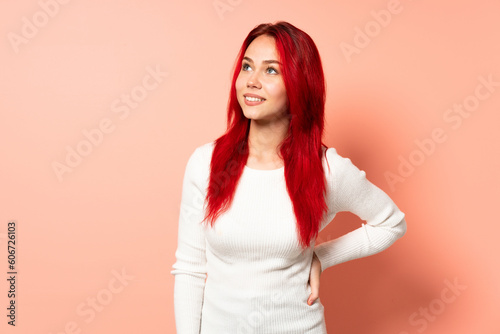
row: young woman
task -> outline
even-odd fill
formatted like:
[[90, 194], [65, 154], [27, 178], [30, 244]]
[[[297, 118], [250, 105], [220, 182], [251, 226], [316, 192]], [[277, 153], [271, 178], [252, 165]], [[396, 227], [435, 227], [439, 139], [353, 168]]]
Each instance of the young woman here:
[[[406, 233], [405, 216], [385, 192], [367, 180], [365, 173], [350, 161], [322, 143], [324, 120], [325, 82], [319, 53], [310, 36], [287, 22], [278, 22], [274, 24], [262, 24], [254, 28], [244, 40], [235, 67], [228, 106], [228, 126], [224, 135], [195, 149], [187, 162], [183, 183], [176, 261], [171, 272], [175, 276], [174, 303], [177, 334], [269, 333], [325, 334], [326, 330], [323, 306], [318, 297], [321, 272], [334, 265], [381, 252]], [[359, 228], [336, 239], [315, 245], [317, 234], [341, 211], [352, 212], [367, 222]]]

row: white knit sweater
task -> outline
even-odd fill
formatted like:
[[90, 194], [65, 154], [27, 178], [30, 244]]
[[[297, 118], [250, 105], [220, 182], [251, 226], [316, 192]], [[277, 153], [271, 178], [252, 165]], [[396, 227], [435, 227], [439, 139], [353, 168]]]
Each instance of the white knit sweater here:
[[286, 186], [283, 167], [273, 170], [257, 170], [246, 166], [238, 184], [231, 208], [221, 215], [212, 228], [200, 224], [203, 218], [204, 203], [209, 177], [211, 156], [215, 142], [210, 142], [195, 149], [187, 163], [184, 176], [180, 212], [176, 261], [172, 268], [171, 274], [175, 275], [174, 294], [175, 321], [178, 334], [246, 334], [251, 333], [274, 334], [326, 334], [324, 308], [319, 298], [310, 307], [306, 302], [312, 290], [308, 282], [313, 252], [318, 256], [323, 270], [340, 263], [374, 254], [385, 249], [406, 233], [405, 216], [385, 192], [367, 180], [365, 172], [353, 165], [350, 159], [340, 156], [334, 148], [328, 148], [323, 162], [327, 183], [326, 203], [330, 207], [321, 224], [321, 230], [333, 219], [337, 212], [350, 211], [367, 223], [339, 238], [316, 245], [313, 241], [310, 247], [302, 252], [296, 230], [296, 221]]

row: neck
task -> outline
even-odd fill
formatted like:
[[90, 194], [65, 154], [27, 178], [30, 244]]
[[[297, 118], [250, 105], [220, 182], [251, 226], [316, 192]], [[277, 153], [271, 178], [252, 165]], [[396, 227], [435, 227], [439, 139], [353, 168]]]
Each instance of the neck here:
[[281, 119], [273, 122], [263, 122], [259, 120], [251, 120], [248, 137], [249, 153], [249, 158], [255, 159], [264, 162], [275, 161], [279, 159], [278, 154], [278, 147], [286, 136], [289, 126], [289, 119]]

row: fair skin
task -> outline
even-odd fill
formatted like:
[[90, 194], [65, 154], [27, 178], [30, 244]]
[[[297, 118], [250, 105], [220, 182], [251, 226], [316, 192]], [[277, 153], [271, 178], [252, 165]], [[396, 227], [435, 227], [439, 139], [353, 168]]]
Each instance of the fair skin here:
[[249, 148], [249, 154], [246, 166], [256, 169], [277, 169], [284, 165], [278, 154], [278, 146], [283, 140], [288, 131], [289, 123], [287, 108], [288, 101], [274, 40], [272, 37], [264, 35], [258, 37], [250, 44], [245, 53], [241, 70], [235, 84], [238, 101], [246, 118], [251, 119], [248, 138]]
[[[284, 164], [278, 153], [278, 147], [285, 137], [288, 131], [290, 121], [288, 111], [288, 101], [277, 50], [274, 38], [266, 35], [262, 35], [253, 40], [246, 50], [242, 63], [242, 67], [235, 84], [237, 98], [245, 117], [251, 120], [248, 138], [249, 148], [249, 155], [246, 165], [251, 168], [267, 170], [280, 168]], [[320, 261], [313, 251], [309, 280], [311, 288], [311, 294], [308, 299], [308, 304], [312, 305], [319, 295], [320, 276], [322, 272]]]

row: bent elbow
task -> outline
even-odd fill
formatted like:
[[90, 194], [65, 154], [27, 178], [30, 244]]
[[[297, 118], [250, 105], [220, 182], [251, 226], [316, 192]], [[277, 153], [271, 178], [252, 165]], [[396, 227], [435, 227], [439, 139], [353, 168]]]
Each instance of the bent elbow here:
[[399, 223], [395, 226], [396, 234], [398, 239], [402, 237], [406, 234], [407, 228], [407, 226], [405, 218], [403, 217]]

